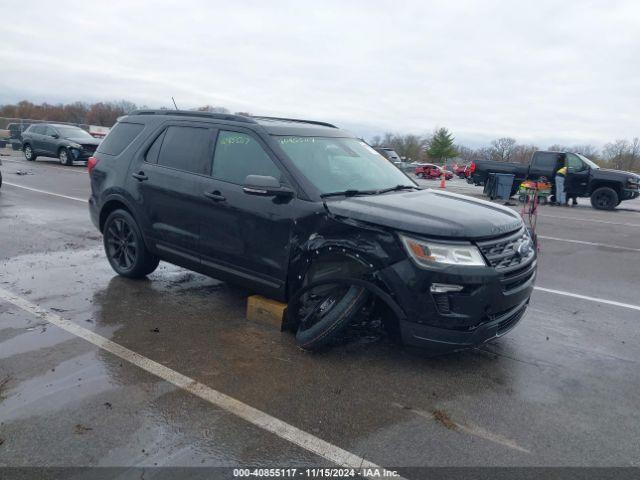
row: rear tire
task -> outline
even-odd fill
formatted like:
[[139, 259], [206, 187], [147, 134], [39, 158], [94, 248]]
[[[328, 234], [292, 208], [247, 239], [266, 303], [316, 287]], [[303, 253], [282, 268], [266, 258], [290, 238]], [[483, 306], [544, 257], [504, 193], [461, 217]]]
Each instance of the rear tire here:
[[112, 212], [105, 222], [103, 230], [103, 242], [107, 258], [112, 267], [119, 275], [130, 278], [142, 278], [151, 273], [156, 269], [159, 263], [159, 258], [150, 252], [146, 246], [140, 230], [133, 216], [125, 210], [119, 209]]
[[24, 144], [23, 146], [23, 150], [25, 158], [28, 161], [34, 161], [37, 157], [30, 144]]
[[69, 154], [69, 153], [66, 148], [61, 148], [58, 153], [58, 157], [60, 161], [61, 164], [67, 166], [72, 166], [73, 164], [73, 160]]
[[305, 350], [311, 351], [320, 349], [329, 343], [331, 339], [346, 328], [354, 317], [364, 306], [369, 296], [369, 292], [364, 287], [349, 285], [343, 288], [339, 287], [331, 291], [312, 306], [299, 326], [296, 335], [296, 341], [299, 347]]
[[619, 198], [617, 192], [613, 189], [609, 187], [600, 187], [595, 190], [591, 195], [590, 200], [593, 208], [603, 210], [613, 210], [620, 203]]

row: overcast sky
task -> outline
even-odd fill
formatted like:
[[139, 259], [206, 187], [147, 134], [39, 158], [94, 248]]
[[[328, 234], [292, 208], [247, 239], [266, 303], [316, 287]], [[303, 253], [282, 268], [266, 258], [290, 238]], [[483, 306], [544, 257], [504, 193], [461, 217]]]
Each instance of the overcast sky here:
[[599, 146], [610, 140], [640, 136], [640, 1], [617, 1], [402, 1], [216, 1], [143, 2], [111, 0], [107, 2], [21, 1], [19, 15], [3, 16], [0, 28], [0, 104], [24, 99], [52, 102], [111, 100], [125, 99], [152, 107], [169, 106], [172, 94], [182, 109], [209, 104], [255, 113], [335, 121], [366, 137], [383, 132], [424, 133], [445, 125], [461, 141], [476, 145], [500, 136], [512, 136], [523, 142], [534, 142], [543, 147], [556, 142], [567, 144], [590, 142]]

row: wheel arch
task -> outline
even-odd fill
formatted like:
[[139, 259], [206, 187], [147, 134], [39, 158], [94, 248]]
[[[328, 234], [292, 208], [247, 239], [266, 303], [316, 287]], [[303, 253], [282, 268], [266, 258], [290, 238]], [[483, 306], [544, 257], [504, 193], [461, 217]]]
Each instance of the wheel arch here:
[[599, 180], [590, 185], [589, 195], [591, 195], [598, 189], [602, 187], [607, 187], [613, 189], [618, 195], [620, 197], [622, 193], [622, 189], [620, 184], [618, 182], [614, 182], [606, 180]]
[[[356, 249], [345, 246], [339, 242], [327, 242], [319, 248], [305, 250], [305, 256], [300, 259], [301, 267], [291, 274], [287, 282], [287, 300], [290, 301], [298, 297], [299, 292], [305, 290], [308, 285], [314, 284], [331, 283], [332, 278], [341, 283], [350, 283], [361, 286], [368, 290], [376, 301], [392, 313], [394, 323], [406, 318], [406, 314], [394, 299], [392, 293], [379, 274], [380, 268], [364, 254]], [[289, 321], [283, 324], [283, 329], [290, 329], [298, 327]]]
[[135, 214], [133, 210], [125, 199], [119, 196], [113, 196], [108, 198], [107, 198], [100, 210], [99, 219], [99, 228], [100, 232], [103, 232], [104, 224], [109, 215], [114, 211], [118, 209], [122, 209], [126, 211], [139, 223], [138, 219]]

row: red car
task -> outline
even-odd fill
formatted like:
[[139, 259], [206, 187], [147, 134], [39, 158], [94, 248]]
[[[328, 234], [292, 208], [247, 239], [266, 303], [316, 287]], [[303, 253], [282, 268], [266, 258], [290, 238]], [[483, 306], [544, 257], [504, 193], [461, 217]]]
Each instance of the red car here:
[[459, 177], [460, 178], [466, 178], [466, 173], [465, 175], [466, 170], [469, 166], [464, 164], [461, 165], [455, 164], [453, 168], [453, 173]]
[[[415, 173], [417, 177], [427, 179], [439, 179], [442, 174], [442, 167], [432, 164], [422, 164], [416, 167]], [[453, 173], [447, 170], [444, 170], [446, 179], [449, 180], [453, 178]]]

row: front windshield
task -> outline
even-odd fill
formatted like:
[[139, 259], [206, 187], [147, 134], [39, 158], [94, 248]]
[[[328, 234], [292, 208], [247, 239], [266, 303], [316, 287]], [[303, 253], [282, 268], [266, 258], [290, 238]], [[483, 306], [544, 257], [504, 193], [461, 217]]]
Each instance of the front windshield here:
[[94, 138], [84, 130], [80, 128], [68, 126], [69, 127], [56, 127], [56, 128], [62, 137], [67, 138], [90, 139]]
[[578, 157], [583, 160], [583, 162], [593, 169], [599, 169], [600, 167], [595, 163], [591, 160], [584, 156], [580, 154], [577, 154]]
[[417, 187], [414, 183], [391, 163], [363, 141], [351, 138], [308, 137], [286, 136], [276, 138], [281, 147], [297, 167], [321, 193], [325, 194], [350, 190], [365, 191], [374, 191], [388, 189], [398, 186]]

